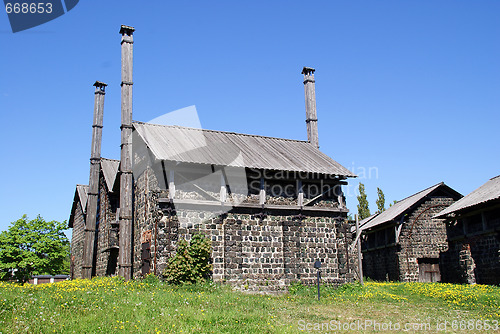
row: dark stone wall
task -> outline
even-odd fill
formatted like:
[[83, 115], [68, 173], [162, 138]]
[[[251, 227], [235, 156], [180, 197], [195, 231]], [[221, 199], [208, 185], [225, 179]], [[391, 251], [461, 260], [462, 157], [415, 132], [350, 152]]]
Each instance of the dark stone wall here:
[[476, 280], [474, 272], [475, 266], [474, 260], [471, 255], [470, 245], [468, 243], [456, 242], [449, 242], [449, 249], [441, 254], [440, 259], [440, 266], [442, 282], [464, 284], [472, 284], [476, 283]]
[[[453, 203], [454, 199], [447, 197], [435, 197], [427, 200], [411, 211], [403, 224], [399, 237], [399, 242], [395, 245], [395, 238], [397, 221], [388, 222], [380, 228], [386, 228], [387, 232], [381, 230], [377, 236], [380, 240], [380, 232], [387, 239], [375, 249], [371, 249], [363, 251], [363, 262], [364, 274], [372, 279], [379, 280], [419, 281], [419, 260], [439, 262], [440, 253], [446, 251], [448, 247], [446, 240], [446, 228], [442, 219], [431, 218], [436, 214]], [[367, 240], [363, 242], [365, 248], [375, 244]], [[374, 234], [367, 234], [367, 238], [373, 238]]]
[[447, 282], [456, 283], [500, 284], [500, 209], [487, 207], [465, 217], [449, 223], [447, 227], [447, 231], [449, 242], [449, 250], [441, 255], [441, 270], [443, 273], [443, 281]]
[[98, 222], [97, 245], [95, 257], [96, 257], [96, 276], [114, 275], [117, 273], [113, 265], [114, 257], [116, 257], [116, 252], [111, 252], [111, 246], [118, 246], [117, 237], [117, 231], [118, 227], [116, 223], [117, 195], [109, 191], [103, 176], [101, 172], [100, 178], [99, 193]]
[[71, 247], [70, 254], [71, 252], [72, 268], [72, 279], [82, 278], [83, 253], [84, 241], [85, 217], [80, 202], [76, 206], [76, 211], [74, 215], [73, 229], [72, 234]]
[[300, 281], [306, 284], [314, 284], [316, 280], [316, 271], [312, 266], [317, 259], [322, 262], [321, 274], [322, 282], [336, 284], [354, 280], [354, 269], [357, 265], [356, 251], [346, 250], [346, 239], [348, 244], [352, 242], [352, 234], [345, 231], [341, 223], [330, 217], [308, 217], [300, 220], [291, 215], [268, 215], [262, 220], [251, 214], [238, 212], [231, 212], [221, 217], [203, 219], [205, 213], [194, 211], [184, 212], [181, 223], [176, 215], [171, 216], [167, 214], [160, 219], [159, 226], [158, 240], [152, 242], [158, 244], [158, 254], [154, 255], [158, 266], [157, 273], [161, 273], [165, 268], [170, 257], [174, 255], [178, 237], [189, 241], [195, 233], [202, 232], [212, 240], [213, 280], [222, 282], [226, 282], [243, 290], [266, 291], [282, 291], [293, 281]]
[[[142, 243], [149, 243], [150, 251], [151, 254], [155, 253], [158, 245], [154, 241], [159, 239], [155, 236], [158, 232], [158, 224], [161, 213], [159, 212], [158, 199], [160, 195], [164, 195], [168, 196], [168, 192], [160, 190], [157, 179], [153, 171], [148, 167], [141, 176], [134, 180], [134, 209], [133, 213], [134, 217], [133, 228], [133, 277], [142, 277]], [[151, 272], [154, 272], [154, 259], [150, 257]]]
[[411, 213], [408, 221], [402, 228], [399, 241], [401, 246], [401, 250], [398, 254], [401, 281], [419, 281], [419, 259], [434, 259], [439, 262], [440, 253], [445, 251], [449, 248], [446, 239], [446, 227], [443, 219], [436, 219], [432, 217], [450, 205], [455, 201], [451, 198], [441, 197], [436, 197], [426, 201]]
[[383, 281], [385, 280], [396, 281], [400, 279], [399, 261], [399, 256], [396, 251], [396, 246], [390, 246], [385, 248], [368, 251], [363, 254], [363, 271], [364, 275], [374, 280]]
[[[342, 283], [354, 280], [354, 269], [357, 264], [357, 254], [354, 249], [347, 254], [346, 245], [352, 242], [352, 235], [348, 226], [347, 230], [336, 218], [345, 217], [346, 213], [336, 212], [327, 212], [317, 213], [313, 216], [296, 217], [298, 213], [284, 209], [276, 210], [266, 210], [267, 215], [260, 217], [261, 209], [233, 208], [229, 213], [215, 214], [206, 209], [192, 209], [175, 212], [166, 199], [169, 191], [159, 189], [157, 178], [152, 170], [147, 170], [135, 180], [134, 197], [134, 277], [142, 276], [145, 262], [149, 263], [151, 272], [160, 275], [164, 270], [170, 257], [174, 255], [179, 237], [189, 241], [195, 233], [202, 232], [212, 240], [213, 280], [229, 283], [243, 290], [264, 291], [282, 291], [293, 281], [300, 281], [307, 284], [314, 284], [316, 279], [316, 271], [313, 267], [314, 261], [318, 259], [322, 261], [322, 282], [327, 283]], [[199, 199], [194, 195], [184, 192], [176, 193], [186, 199]], [[145, 257], [144, 246], [148, 243], [149, 249]]]

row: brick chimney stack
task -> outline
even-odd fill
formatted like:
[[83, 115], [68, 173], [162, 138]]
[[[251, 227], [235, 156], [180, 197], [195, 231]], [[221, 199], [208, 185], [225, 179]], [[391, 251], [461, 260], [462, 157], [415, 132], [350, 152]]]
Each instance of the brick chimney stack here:
[[99, 181], [102, 135], [104, 99], [106, 83], [96, 81], [93, 86], [95, 86], [95, 95], [93, 127], [91, 150], [90, 167], [89, 188], [86, 212], [84, 244], [83, 255], [82, 277], [89, 279], [93, 276], [95, 236], [96, 228], [97, 206], [99, 190]]
[[315, 69], [308, 67], [303, 67], [302, 73], [304, 76], [305, 101], [306, 113], [306, 119], [307, 129], [308, 141], [317, 148], [319, 148], [318, 132], [317, 121], [316, 104], [315, 91], [315, 82], [314, 75]]
[[118, 260], [119, 270], [119, 275], [129, 281], [132, 277], [132, 213], [132, 185], [133, 180], [132, 173], [132, 149], [131, 145], [132, 135], [132, 93], [133, 81], [132, 77], [133, 61], [133, 33], [135, 30], [133, 27], [122, 25], [120, 31], [121, 37], [121, 61], [122, 65], [121, 78], [121, 149], [120, 176], [120, 192], [119, 235], [119, 256]]

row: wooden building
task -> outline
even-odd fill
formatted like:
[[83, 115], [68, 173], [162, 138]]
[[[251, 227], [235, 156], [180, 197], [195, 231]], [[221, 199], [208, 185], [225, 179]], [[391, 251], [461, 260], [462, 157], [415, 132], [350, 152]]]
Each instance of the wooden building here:
[[364, 233], [362, 245], [364, 275], [375, 280], [408, 281], [433, 282], [441, 280], [441, 273], [439, 267], [439, 261], [440, 253], [447, 250], [448, 246], [446, 240], [446, 229], [442, 219], [432, 217], [463, 196], [443, 183], [439, 183], [402, 200], [397, 202], [382, 213], [374, 215], [360, 222], [360, 228]]
[[461, 283], [500, 284], [500, 175], [491, 179], [483, 185], [436, 215], [436, 218], [444, 218], [446, 222], [448, 244], [449, 250], [442, 254], [441, 265], [443, 273], [442, 277], [444, 282]]

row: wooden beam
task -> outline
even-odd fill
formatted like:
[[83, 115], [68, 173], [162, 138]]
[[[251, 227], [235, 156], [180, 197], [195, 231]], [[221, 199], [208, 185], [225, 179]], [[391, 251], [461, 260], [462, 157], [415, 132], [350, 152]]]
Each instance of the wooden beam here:
[[362, 261], [361, 248], [361, 244], [360, 239], [361, 231], [359, 227], [358, 215], [355, 215], [356, 227], [357, 250], [358, 260], [358, 272], [359, 278], [361, 285], [364, 285], [363, 274]]
[[[244, 208], [251, 209], [262, 210], [262, 206], [258, 204], [246, 203], [242, 203], [234, 205], [228, 202], [224, 205], [221, 206], [221, 202], [217, 199], [216, 201], [204, 200], [176, 199], [175, 204], [177, 206], [188, 206], [197, 207], [204, 206], [209, 207], [213, 206], [219, 209], [227, 210], [231, 210], [233, 208]], [[281, 210], [300, 211], [314, 213], [314, 212], [347, 213], [348, 211], [347, 209], [339, 208], [317, 207], [301, 207], [297, 205], [270, 205], [269, 204], [265, 205], [265, 210]], [[158, 201], [160, 203], [170, 203], [170, 199], [166, 198], [159, 198]]]

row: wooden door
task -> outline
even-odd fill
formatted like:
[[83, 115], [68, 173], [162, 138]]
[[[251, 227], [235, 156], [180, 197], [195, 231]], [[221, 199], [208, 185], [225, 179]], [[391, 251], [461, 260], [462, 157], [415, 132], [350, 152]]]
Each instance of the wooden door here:
[[418, 264], [419, 268], [419, 282], [439, 282], [441, 279], [440, 275], [439, 264], [437, 263], [427, 263], [423, 262], [425, 263], [420, 263]]

